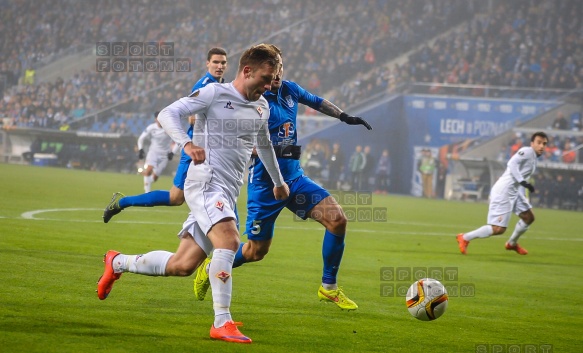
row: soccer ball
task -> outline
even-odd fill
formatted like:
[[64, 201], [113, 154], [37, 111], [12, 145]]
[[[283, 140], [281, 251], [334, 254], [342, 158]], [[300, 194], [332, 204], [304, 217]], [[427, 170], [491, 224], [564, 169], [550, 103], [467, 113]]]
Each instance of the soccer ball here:
[[420, 320], [425, 321], [431, 321], [437, 319], [446, 311], [448, 303], [448, 296], [446, 288], [437, 280], [429, 278], [425, 278], [417, 281], [410, 286], [406, 295], [406, 305], [411, 315]]

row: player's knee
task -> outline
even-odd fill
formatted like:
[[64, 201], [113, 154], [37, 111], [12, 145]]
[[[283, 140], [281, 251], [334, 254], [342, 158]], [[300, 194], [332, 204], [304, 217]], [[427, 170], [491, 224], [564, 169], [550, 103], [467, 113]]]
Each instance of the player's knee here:
[[183, 190], [173, 185], [170, 191], [170, 205], [173, 206], [178, 206], [182, 205], [185, 201], [184, 193]]
[[184, 276], [184, 277], [192, 275], [195, 271], [196, 267], [193, 266], [189, 264], [183, 263], [176, 263], [173, 269], [173, 272], [175, 276]]
[[184, 197], [181, 197], [170, 195], [170, 205], [173, 206], [179, 206], [183, 204], [184, 202]]
[[329, 225], [328, 230], [332, 232], [334, 234], [345, 234], [346, 230], [347, 223], [347, 219], [343, 212], [338, 212], [331, 216], [329, 220]]
[[529, 210], [519, 214], [520, 219], [525, 223], [528, 225], [532, 224], [534, 222], [535, 218], [534, 213], [530, 210]]
[[493, 234], [491, 235], [499, 235], [503, 234], [506, 230], [506, 227], [493, 226], [492, 228], [493, 230]]
[[257, 248], [252, 252], [252, 256], [251, 261], [259, 261], [263, 259], [267, 254], [269, 251], [269, 249], [267, 248]]
[[269, 247], [265, 244], [253, 244], [249, 243], [250, 245], [249, 253], [245, 254], [245, 256], [248, 262], [260, 261], [261, 260], [266, 256], [269, 251]]

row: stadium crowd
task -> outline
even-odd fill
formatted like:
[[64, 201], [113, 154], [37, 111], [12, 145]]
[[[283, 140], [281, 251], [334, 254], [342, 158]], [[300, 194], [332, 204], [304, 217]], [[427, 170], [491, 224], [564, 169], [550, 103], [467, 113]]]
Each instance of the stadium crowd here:
[[[17, 79], [23, 75], [24, 68], [37, 63], [42, 59], [72, 46], [103, 41], [170, 41], [174, 43], [178, 57], [192, 58], [193, 73], [185, 80], [152, 92], [154, 87], [177, 78], [179, 73], [111, 73], [95, 72], [94, 68], [83, 70], [66, 79], [59, 79], [55, 82], [18, 86], [6, 91], [0, 105], [0, 112], [16, 126], [29, 127], [59, 127], [78, 118], [116, 104], [124, 104], [116, 108], [117, 112], [145, 112], [155, 106], [162, 106], [185, 94], [192, 83], [193, 78], [201, 74], [206, 52], [210, 46], [223, 46], [231, 53], [236, 53], [248, 43], [260, 41], [274, 41], [284, 50], [286, 61], [286, 78], [297, 82], [315, 94], [322, 94], [342, 85], [345, 80], [364, 73], [390, 58], [397, 56], [441, 30], [445, 30], [475, 10], [474, 1], [450, 0], [388, 0], [368, 1], [361, 7], [365, 11], [352, 11], [349, 0], [329, 1], [323, 4], [287, 0], [243, 1], [227, 1], [216, 4], [204, 3], [197, 4], [197, 12], [206, 16], [188, 16], [192, 3], [185, 0], [152, 4], [144, 0], [139, 12], [132, 8], [129, 1], [96, 1], [90, 6], [82, 6], [73, 1], [50, 1], [39, 6], [31, 0], [21, 0], [4, 5], [7, 22], [2, 25], [17, 28], [17, 35], [9, 37], [6, 30], [0, 47], [12, 49], [3, 51], [2, 69]], [[68, 12], [66, 16], [52, 9], [67, 6], [75, 16]], [[348, 100], [339, 100], [344, 108], [356, 100], [353, 96]], [[324, 5], [335, 6], [335, 13], [324, 12]], [[45, 119], [49, 107], [56, 118]], [[236, 57], [231, 57], [231, 62], [236, 62]]]
[[[181, 56], [192, 58], [194, 76], [145, 96], [160, 84], [176, 78], [178, 73], [98, 73], [91, 69], [79, 72], [69, 79], [29, 86], [19, 86], [7, 92], [0, 104], [0, 112], [18, 126], [43, 126], [49, 106], [57, 117], [54, 126], [61, 126], [65, 116], [72, 120], [112, 105], [124, 103], [116, 112], [145, 112], [183, 95], [193, 77], [201, 72], [198, 63], [204, 62], [207, 48], [212, 45], [224, 46], [234, 54], [247, 42], [266, 40], [277, 42], [286, 55], [286, 78], [297, 82], [315, 94], [328, 95], [344, 108], [379, 92], [393, 91], [402, 83], [432, 83], [425, 88], [426, 93], [441, 93], [446, 84], [456, 84], [561, 89], [583, 88], [583, 34], [583, 23], [578, 16], [583, 4], [574, 0], [562, 0], [555, 6], [551, 0], [536, 3], [526, 0], [499, 3], [491, 14], [478, 4], [459, 0], [402, 0], [368, 1], [360, 12], [350, 11], [348, 0], [338, 1], [334, 15], [319, 13], [321, 8], [312, 4], [288, 0], [274, 1], [227, 1], [217, 5], [197, 4], [206, 17], [186, 17], [189, 1], [178, 1], [162, 8], [145, 2], [141, 12], [133, 11], [129, 2], [98, 1], [88, 8], [71, 1], [51, 1], [37, 7], [35, 2], [22, 0], [5, 5], [4, 14], [13, 14], [2, 26], [14, 26], [18, 35], [9, 37], [6, 30], [1, 44], [4, 55], [0, 69], [15, 77], [21, 77], [23, 68], [63, 49], [83, 43], [95, 43], [104, 39], [126, 41], [144, 40], [173, 41]], [[436, 33], [444, 32], [474, 13], [478, 14], [460, 28], [413, 53], [403, 65], [388, 66], [387, 61], [404, 53]], [[68, 4], [75, 15], [58, 22], [61, 15], [49, 8], [57, 3]], [[484, 88], [473, 88], [460, 93], [484, 95]], [[83, 36], [73, 36], [71, 28], [77, 28]], [[36, 18], [33, 31], [26, 30], [33, 23], [29, 18]], [[495, 96], [505, 94], [501, 89], [490, 93]], [[284, 30], [295, 23], [292, 30]], [[305, 114], [316, 113], [308, 109]], [[262, 20], [267, 15], [270, 21]]]
[[[577, 0], [543, 1], [518, 0], [510, 2], [496, 1], [496, 8], [491, 13], [481, 12], [459, 28], [414, 52], [409, 57], [408, 61], [401, 65], [381, 65], [371, 72], [344, 83], [337, 94], [350, 104], [377, 92], [387, 90], [391, 93], [399, 84], [430, 83], [418, 93], [446, 94], [446, 86], [458, 84], [493, 86], [506, 86], [512, 88], [553, 89], [563, 90], [583, 89], [583, 22], [580, 15], [583, 11], [583, 3]], [[452, 93], [479, 96], [487, 93], [491, 96], [536, 97], [546, 97], [529, 94], [516, 95], [510, 90], [487, 90], [483, 87], [457, 89]]]

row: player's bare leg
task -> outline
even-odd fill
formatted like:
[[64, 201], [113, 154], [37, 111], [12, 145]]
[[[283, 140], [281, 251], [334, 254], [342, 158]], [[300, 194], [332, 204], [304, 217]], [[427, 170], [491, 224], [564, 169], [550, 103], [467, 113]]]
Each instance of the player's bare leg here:
[[185, 201], [184, 192], [185, 191], [173, 185], [170, 190], [170, 206], [178, 206], [182, 205]]
[[254, 262], [262, 260], [266, 255], [269, 251], [273, 239], [268, 239], [266, 240], [248, 240], [248, 242], [243, 245], [242, 250], [244, 256], [247, 262]]

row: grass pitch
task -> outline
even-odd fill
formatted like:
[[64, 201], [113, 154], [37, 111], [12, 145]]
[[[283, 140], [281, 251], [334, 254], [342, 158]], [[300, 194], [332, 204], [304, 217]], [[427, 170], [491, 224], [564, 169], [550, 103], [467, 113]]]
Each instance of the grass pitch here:
[[[209, 340], [208, 334], [213, 318], [211, 295], [203, 302], [196, 301], [192, 293], [192, 278], [156, 278], [126, 273], [115, 285], [108, 299], [100, 302], [95, 294], [96, 282], [103, 270], [102, 255], [110, 248], [132, 255], [159, 249], [174, 251], [179, 243], [175, 235], [189, 211], [187, 207], [128, 208], [105, 225], [100, 217], [114, 190], [134, 195], [142, 192], [140, 176], [0, 164], [0, 279], [0, 352], [17, 352], [343, 352], [526, 352], [534, 347], [536, 352], [580, 352], [582, 347], [583, 303], [583, 213], [534, 208], [537, 220], [520, 242], [530, 253], [524, 257], [503, 248], [509, 234], [471, 242], [468, 256], [459, 255], [454, 235], [484, 225], [488, 206], [483, 203], [464, 203], [396, 196], [374, 196], [372, 206], [387, 209], [387, 222], [351, 222], [338, 282], [349, 297], [359, 304], [359, 310], [345, 313], [334, 305], [319, 302], [316, 294], [321, 278], [321, 245], [323, 228], [315, 222], [296, 221], [287, 210], [279, 217], [272, 249], [264, 260], [234, 270], [233, 318], [246, 324], [241, 330], [255, 341], [250, 346]], [[448, 311], [434, 322], [419, 322], [408, 313], [402, 296], [393, 292], [408, 287], [414, 280], [392, 276], [413, 271], [455, 271], [457, 278], [443, 281], [458, 292], [450, 297]], [[169, 189], [172, 179], [163, 176], [153, 188]], [[238, 208], [244, 221], [246, 211], [243, 194]], [[510, 232], [518, 218], [513, 217]]]

